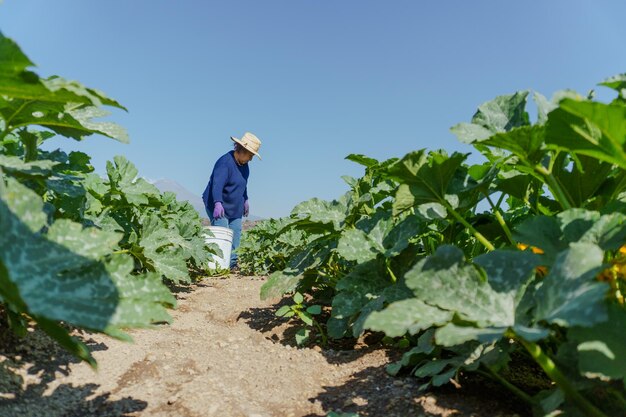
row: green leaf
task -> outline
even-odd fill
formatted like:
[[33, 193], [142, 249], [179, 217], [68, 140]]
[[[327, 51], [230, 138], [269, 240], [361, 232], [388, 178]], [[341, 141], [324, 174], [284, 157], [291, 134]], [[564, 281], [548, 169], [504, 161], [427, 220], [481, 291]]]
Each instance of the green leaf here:
[[609, 288], [606, 283], [596, 281], [595, 276], [602, 268], [603, 252], [597, 245], [590, 243], [572, 243], [569, 248], [560, 253], [557, 257], [549, 273], [543, 280], [543, 284], [536, 292], [537, 305], [535, 314], [538, 319], [564, 326], [589, 326], [606, 321], [607, 317], [606, 305], [604, 299]]
[[182, 282], [187, 283], [191, 282], [188, 269], [185, 260], [181, 255], [181, 250], [165, 248], [165, 249], [158, 251], [149, 253], [149, 258], [152, 262], [155, 271], [169, 280], [175, 283], [179, 283]]
[[372, 241], [364, 231], [357, 229], [346, 229], [342, 234], [339, 240], [337, 248], [338, 253], [344, 258], [349, 261], [355, 261], [359, 263], [363, 263], [373, 259], [385, 248], [376, 247], [376, 242]]
[[308, 329], [304, 329], [304, 328], [298, 330], [295, 335], [296, 342], [299, 346], [305, 343], [308, 339], [310, 335], [310, 330]]
[[109, 326], [104, 330], [108, 333], [118, 337], [113, 330], [132, 327], [147, 327], [154, 323], [168, 323], [172, 320], [165, 307], [175, 307], [176, 299], [164, 284], [159, 274], [153, 273], [138, 275], [131, 275], [134, 268], [134, 261], [129, 255], [121, 254], [114, 254], [106, 264], [106, 268], [118, 291], [119, 300], [114, 313], [109, 322]]
[[549, 114], [546, 135], [546, 143], [554, 147], [575, 153], [589, 156], [619, 166], [626, 170], [626, 123], [626, 107], [620, 104], [606, 104], [595, 102], [566, 99], [560, 102], [560, 107]]
[[316, 315], [321, 314], [322, 308], [320, 305], [311, 305], [313, 306], [309, 306], [306, 310], [309, 314]]
[[30, 67], [34, 65], [26, 55], [21, 50], [15, 42], [0, 33], [0, 54], [3, 58], [0, 62], [0, 74], [18, 74]]
[[297, 304], [302, 304], [304, 300], [304, 298], [302, 294], [298, 292], [296, 292], [293, 297], [294, 302]]
[[58, 165], [58, 162], [46, 160], [27, 162], [23, 162], [21, 158], [13, 156], [0, 155], [0, 167], [7, 172], [26, 176], [41, 177], [47, 177], [51, 175], [54, 166]]
[[578, 342], [579, 368], [581, 373], [587, 377], [592, 378], [596, 377], [603, 378], [620, 379], [626, 382], [626, 331], [626, 313], [622, 307], [611, 305], [608, 309], [608, 320], [591, 327], [572, 327], [568, 333], [568, 337]]
[[87, 328], [102, 330], [107, 326], [119, 298], [117, 290], [103, 264], [83, 257], [30, 231], [9, 209], [4, 201], [0, 199], [0, 230], [4, 230], [0, 237], [0, 256], [6, 268], [9, 278], [19, 291], [19, 295], [31, 314], [55, 320], [61, 320]]
[[49, 229], [47, 237], [51, 241], [62, 245], [78, 255], [97, 260], [113, 252], [122, 237], [119, 233], [103, 231], [96, 228], [83, 228], [80, 224], [64, 219], [58, 219]]
[[286, 293], [293, 291], [301, 279], [301, 275], [296, 274], [294, 275], [288, 271], [276, 271], [270, 275], [267, 281], [261, 288], [260, 296], [262, 300], [279, 297]]
[[380, 162], [376, 159], [359, 154], [351, 154], [345, 157], [345, 159], [355, 162], [368, 168], [374, 167], [378, 166]]
[[149, 198], [160, 199], [160, 192], [154, 185], [150, 184], [142, 178], [138, 178], [138, 171], [132, 163], [122, 156], [114, 156], [114, 164], [107, 160], [107, 172], [111, 186], [121, 192], [128, 203], [138, 205], [149, 204]]
[[570, 201], [574, 207], [584, 207], [596, 196], [604, 197], [605, 191], [602, 186], [611, 180], [610, 175], [613, 170], [613, 165], [598, 160], [594, 158], [582, 155], [577, 157], [577, 163], [570, 166], [569, 159], [566, 159], [563, 153], [555, 161], [553, 170], [553, 174]]
[[463, 123], [456, 125], [450, 129], [458, 138], [461, 142], [470, 143], [483, 140], [496, 133], [509, 131], [517, 127], [529, 125], [529, 117], [525, 109], [528, 93], [526, 90], [509, 95], [503, 95], [481, 105], [472, 118], [471, 124]]
[[450, 311], [445, 311], [435, 307], [431, 306], [416, 298], [412, 298], [395, 302], [382, 311], [378, 311], [372, 312], [366, 320], [364, 326], [369, 329], [375, 331], [381, 331], [390, 337], [398, 337], [407, 333], [412, 334], [416, 334], [422, 330], [436, 326], [440, 326], [446, 323], [452, 319], [454, 313]]
[[310, 314], [305, 311], [303, 312], [298, 312], [298, 315], [299, 317], [306, 325], [311, 326], [313, 325], [313, 318]]
[[417, 205], [435, 202], [448, 205], [448, 191], [456, 172], [468, 156], [455, 152], [450, 158], [443, 152], [432, 152], [427, 154], [425, 150], [420, 150], [408, 154], [388, 168], [388, 173], [401, 182], [393, 206], [394, 215]]
[[558, 253], [567, 248], [569, 242], [565, 241], [564, 237], [558, 222], [557, 218], [545, 216], [533, 216], [521, 223], [513, 232], [513, 236], [516, 241], [535, 247], [542, 250], [548, 264], [551, 264]]
[[113, 122], [96, 122], [92, 119], [106, 116], [110, 113], [98, 107], [86, 104], [78, 104], [74, 102], [58, 102], [55, 96], [45, 96], [33, 101], [16, 99], [9, 102], [0, 103], [0, 114], [7, 123], [7, 128], [10, 132], [21, 127], [38, 126], [47, 128], [59, 134], [79, 141], [92, 134], [100, 134], [117, 140], [124, 143], [129, 143], [128, 135], [125, 129]]
[[43, 199], [33, 191], [12, 178], [8, 178], [5, 192], [0, 196], [4, 201], [8, 209], [16, 215], [19, 219], [25, 225], [33, 232], [38, 232], [46, 225], [47, 217], [43, 210]]
[[626, 239], [626, 216], [620, 213], [615, 213], [601, 216], [598, 212], [581, 209], [570, 209], [552, 217], [546, 216], [537, 216], [527, 219], [514, 230], [514, 238], [518, 241], [538, 248], [544, 251], [545, 264], [552, 264], [559, 253], [568, 248], [571, 243], [580, 242], [594, 243], [604, 250], [617, 250]]
[[374, 261], [368, 262], [356, 265], [352, 271], [340, 280], [336, 286], [337, 293], [332, 301], [332, 317], [340, 319], [345, 318], [349, 318], [359, 313], [364, 306], [371, 300], [377, 298], [381, 294], [383, 290], [391, 284], [390, 280], [385, 278], [385, 267], [378, 262]]
[[501, 339], [508, 327], [500, 327], [480, 328], [464, 326], [459, 326], [449, 322], [448, 324], [438, 329], [437, 330], [435, 335], [437, 344], [449, 347], [459, 345], [471, 340], [475, 340], [481, 343], [491, 343]]
[[506, 150], [517, 156], [521, 161], [531, 165], [539, 163], [547, 152], [543, 149], [545, 129], [542, 125], [535, 125], [533, 126], [526, 126], [520, 127], [505, 133], [498, 133], [480, 142], [482, 145], [491, 146], [500, 149]]
[[[124, 143], [130, 143], [129, 138], [126, 130], [118, 124], [110, 122], [95, 122], [93, 119], [101, 118], [110, 115], [110, 112], [104, 110], [98, 107], [92, 106], [88, 106], [68, 111], [69, 114], [79, 123], [83, 130], [85, 130], [91, 133], [97, 133], [106, 136]], [[67, 134], [68, 130], [66, 129], [60, 130], [56, 127], [56, 131], [67, 136], [74, 137]], [[77, 128], [75, 127], [71, 126], [72, 131]]]
[[292, 217], [302, 219], [307, 219], [311, 222], [315, 223], [332, 225], [335, 230], [341, 230], [343, 224], [345, 220], [346, 216], [347, 207], [344, 199], [334, 200], [330, 202], [318, 199], [319, 198], [314, 198], [299, 204], [292, 210], [291, 215]]
[[548, 114], [559, 106], [559, 102], [565, 98], [577, 99], [581, 99], [581, 96], [573, 90], [561, 90], [557, 91], [549, 101], [542, 95], [538, 93], [533, 93], [533, 98], [537, 106], [538, 114], [538, 124], [542, 125], [546, 123], [548, 119]]
[[519, 302], [519, 296], [523, 294], [526, 286], [534, 275], [534, 269], [541, 264], [541, 259], [538, 255], [528, 252], [497, 250], [475, 257], [474, 262], [482, 267], [486, 272], [489, 285], [497, 292], [503, 294], [512, 294], [516, 296], [516, 300]]
[[626, 88], [626, 73], [622, 73], [608, 78], [599, 83], [599, 84], [613, 89], [620, 92]]
[[511, 326], [515, 323], [515, 295], [510, 293], [499, 293], [492, 288], [475, 266], [466, 263], [462, 251], [456, 247], [444, 245], [438, 248], [435, 254], [427, 258], [419, 263], [405, 275], [406, 284], [420, 300], [430, 305], [442, 309], [456, 312], [461, 319], [475, 323], [480, 327], [486, 327], [493, 325], [500, 327]]
[[276, 316], [281, 317], [285, 316], [287, 313], [291, 311], [291, 306], [287, 305], [283, 305], [285, 306], [280, 307], [275, 313]]

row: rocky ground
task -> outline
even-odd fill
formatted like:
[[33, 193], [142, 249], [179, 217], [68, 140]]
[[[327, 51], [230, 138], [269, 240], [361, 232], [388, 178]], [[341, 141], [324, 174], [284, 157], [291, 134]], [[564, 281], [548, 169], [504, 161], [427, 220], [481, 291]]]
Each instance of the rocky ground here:
[[281, 300], [259, 301], [259, 290], [264, 278], [231, 275], [225, 278], [206, 278], [185, 292], [178, 293], [179, 305], [172, 313], [175, 322], [155, 329], [130, 331], [135, 343], [129, 344], [96, 334], [82, 334], [100, 365], [97, 372], [65, 353], [38, 331], [32, 330], [25, 339], [15, 339], [5, 328], [0, 338], [0, 417], [163, 416], [202, 417], [208, 416], [281, 417], [325, 416], [331, 411], [369, 416], [437, 416], [510, 417], [527, 415], [520, 404], [493, 387], [474, 382], [427, 393], [418, 392], [419, 381], [409, 377], [391, 378], [384, 372], [385, 365], [399, 354], [363, 340], [357, 341], [349, 350], [294, 347], [294, 323], [274, 317], [275, 305]]

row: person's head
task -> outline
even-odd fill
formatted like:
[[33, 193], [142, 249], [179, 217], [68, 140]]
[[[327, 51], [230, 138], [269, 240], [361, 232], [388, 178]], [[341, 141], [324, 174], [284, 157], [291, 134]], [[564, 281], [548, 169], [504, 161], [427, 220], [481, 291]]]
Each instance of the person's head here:
[[261, 146], [261, 142], [254, 134], [247, 132], [239, 139], [232, 137], [231, 138], [235, 143], [235, 155], [237, 160], [240, 164], [244, 164], [249, 162], [255, 155], [262, 159], [258, 152]]
[[240, 164], [244, 164], [249, 162], [249, 161], [253, 159], [254, 155], [254, 154], [245, 148], [240, 144], [235, 142], [234, 147], [235, 155], [237, 160]]

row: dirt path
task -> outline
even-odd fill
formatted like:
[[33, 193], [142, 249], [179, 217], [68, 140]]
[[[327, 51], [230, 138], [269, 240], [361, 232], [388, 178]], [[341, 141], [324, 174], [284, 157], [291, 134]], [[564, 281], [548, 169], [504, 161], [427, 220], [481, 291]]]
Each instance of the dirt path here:
[[388, 359], [386, 351], [363, 346], [355, 350], [341, 351], [294, 348], [287, 336], [292, 328], [273, 316], [273, 302], [261, 302], [258, 295], [263, 279], [231, 276], [227, 279], [205, 279], [187, 293], [179, 294], [179, 308], [172, 312], [174, 323], [156, 330], [135, 330], [131, 332], [135, 342], [131, 344], [120, 342], [101, 335], [85, 335], [99, 365], [98, 373], [73, 359], [35, 332], [15, 346], [3, 346], [0, 362], [0, 416], [6, 417], [161, 416], [201, 417], [209, 416], [280, 417], [324, 416], [330, 411], [357, 412], [362, 416], [515, 416], [513, 411], [499, 408], [486, 392], [480, 399], [460, 390], [448, 390], [424, 395], [417, 392], [418, 382], [411, 378], [389, 378], [383, 370]]

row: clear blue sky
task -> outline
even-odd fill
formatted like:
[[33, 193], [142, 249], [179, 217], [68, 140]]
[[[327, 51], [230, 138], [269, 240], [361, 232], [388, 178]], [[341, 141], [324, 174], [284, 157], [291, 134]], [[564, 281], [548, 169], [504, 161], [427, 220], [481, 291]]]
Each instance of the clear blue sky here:
[[97, 171], [104, 173], [105, 161], [121, 153], [138, 166], [141, 175], [151, 179], [168, 178], [201, 195], [215, 160], [232, 147], [229, 137], [252, 131], [262, 140], [261, 160], [252, 161], [249, 191], [252, 214], [265, 217], [287, 215], [296, 203], [314, 197], [333, 199], [348, 189], [340, 175], [361, 176], [362, 168], [344, 159], [349, 153], [361, 153], [381, 160], [422, 148], [470, 152], [448, 130], [453, 124], [469, 120], [478, 105], [496, 96], [528, 88], [550, 96], [558, 89], [570, 88], [585, 93], [606, 77], [625, 72], [626, 4], [623, 0], [478, 1], [252, 0], [241, 1], [159, 0], [5, 0], [0, 6], [0, 31], [14, 39], [37, 66], [36, 72], [44, 76], [56, 74], [104, 91], [127, 107], [129, 112], [114, 111], [112, 119], [128, 129], [132, 144], [124, 145], [103, 137], [91, 137], [81, 144], [67, 139], [53, 143], [65, 150], [81, 150], [90, 154]]

